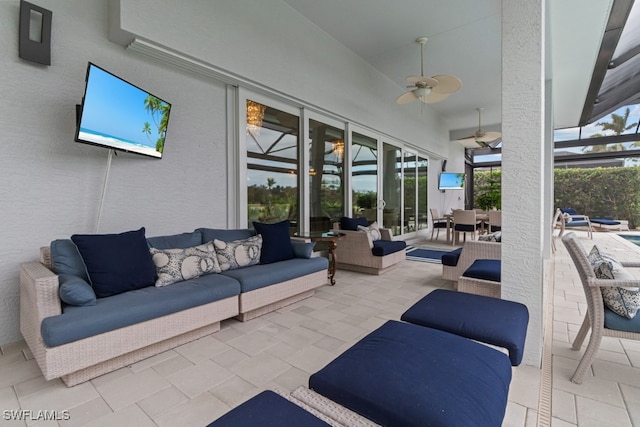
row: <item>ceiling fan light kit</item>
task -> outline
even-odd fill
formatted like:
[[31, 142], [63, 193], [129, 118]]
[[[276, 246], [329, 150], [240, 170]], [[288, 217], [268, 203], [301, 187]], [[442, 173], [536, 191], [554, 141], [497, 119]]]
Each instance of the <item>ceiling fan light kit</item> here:
[[409, 91], [399, 96], [396, 100], [396, 104], [404, 104], [409, 103], [417, 99], [424, 103], [435, 103], [445, 100], [450, 94], [459, 90], [462, 86], [462, 82], [457, 77], [450, 75], [438, 75], [431, 77], [424, 76], [424, 46], [427, 41], [427, 37], [419, 37], [416, 41], [421, 47], [421, 76], [409, 76], [404, 80], [409, 84], [408, 88], [413, 88]]

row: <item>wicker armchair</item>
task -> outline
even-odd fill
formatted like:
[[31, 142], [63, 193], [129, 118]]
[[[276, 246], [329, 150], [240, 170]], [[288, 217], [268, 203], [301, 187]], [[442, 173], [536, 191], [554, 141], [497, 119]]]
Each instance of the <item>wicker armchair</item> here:
[[[402, 250], [382, 256], [377, 256], [373, 255], [372, 250], [374, 245], [371, 235], [368, 233], [360, 231], [344, 230], [340, 228], [340, 223], [335, 222], [333, 227], [335, 231], [345, 234], [344, 239], [340, 240], [337, 246], [336, 251], [337, 268], [371, 274], [379, 275], [384, 273], [395, 266], [406, 258], [406, 250]], [[385, 240], [389, 241], [393, 240], [393, 235], [391, 229], [380, 228], [381, 240]]]
[[[570, 380], [577, 384], [581, 384], [597, 352], [603, 336], [635, 340], [640, 340], [640, 333], [608, 328], [605, 324], [605, 317], [616, 316], [633, 329], [640, 331], [640, 317], [637, 316], [633, 319], [627, 322], [625, 318], [610, 311], [604, 304], [601, 288], [606, 287], [640, 287], [640, 280], [597, 279], [587, 254], [574, 233], [567, 233], [562, 240], [570, 255], [579, 274], [587, 301], [587, 313], [572, 346], [573, 350], [579, 350], [590, 328], [591, 334], [586, 350]], [[626, 267], [640, 267], [640, 262], [628, 263], [630, 262], [620, 263]]]
[[464, 243], [463, 248], [456, 266], [451, 266], [443, 265], [443, 270], [442, 277], [443, 279], [457, 282], [462, 275], [476, 259], [501, 259], [501, 243], [485, 241], [473, 241], [471, 240]]

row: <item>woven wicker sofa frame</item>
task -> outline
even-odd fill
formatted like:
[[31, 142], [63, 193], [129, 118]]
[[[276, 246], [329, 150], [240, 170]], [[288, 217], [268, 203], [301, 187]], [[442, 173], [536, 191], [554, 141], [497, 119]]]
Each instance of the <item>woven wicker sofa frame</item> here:
[[[337, 268], [364, 273], [380, 275], [393, 268], [400, 262], [406, 259], [406, 251], [403, 250], [382, 256], [376, 256], [372, 254], [373, 242], [371, 235], [362, 231], [342, 230], [339, 223], [334, 223], [334, 231], [346, 234], [346, 236], [338, 242], [336, 252]], [[393, 240], [391, 229], [380, 228], [381, 240]]]
[[61, 314], [62, 308], [59, 296], [59, 286], [58, 277], [53, 271], [49, 247], [42, 247], [40, 262], [34, 261], [21, 264], [20, 277], [20, 330], [46, 380], [59, 378], [70, 387], [218, 331], [222, 320], [236, 317], [243, 321], [250, 319], [313, 295], [314, 289], [327, 283], [327, 269], [243, 294], [199, 306], [55, 347], [46, 347], [41, 334], [41, 323], [44, 318]]
[[456, 266], [449, 266], [443, 265], [442, 278], [446, 280], [457, 282], [463, 274], [471, 265], [476, 259], [501, 259], [501, 243], [497, 242], [481, 241], [476, 241], [470, 240], [465, 242]]

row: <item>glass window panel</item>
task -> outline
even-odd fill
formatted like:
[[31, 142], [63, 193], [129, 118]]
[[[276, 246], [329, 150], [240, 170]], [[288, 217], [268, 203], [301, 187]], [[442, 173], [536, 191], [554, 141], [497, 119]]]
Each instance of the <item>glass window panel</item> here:
[[292, 222], [292, 232], [298, 231], [298, 208], [299, 204], [298, 187], [299, 166], [298, 168], [299, 120], [296, 116], [247, 99], [246, 145], [247, 149], [247, 184], [248, 206], [248, 226], [252, 227], [252, 221], [273, 223], [288, 219]]
[[370, 222], [377, 221], [377, 160], [378, 156], [377, 151], [377, 140], [354, 132], [352, 135], [352, 180], [351, 184], [352, 188], [353, 217], [363, 216]]
[[402, 178], [401, 173], [401, 152], [399, 148], [387, 143], [383, 143], [383, 168], [382, 172], [383, 188], [383, 199], [385, 203], [383, 210], [383, 224], [385, 228], [390, 228], [395, 236], [401, 234], [401, 182]]
[[413, 153], [405, 152], [404, 155], [403, 180], [404, 196], [404, 202], [403, 233], [407, 233], [416, 230], [417, 226], [416, 198], [417, 182], [417, 156]]
[[417, 177], [418, 181], [417, 188], [417, 229], [424, 229], [428, 228], [428, 208], [427, 204], [428, 198], [428, 159], [418, 156], [417, 163]]
[[309, 195], [310, 199], [310, 231], [326, 231], [332, 228], [333, 222], [337, 222], [344, 214], [344, 156], [345, 150], [343, 130], [312, 119], [309, 122], [310, 157], [310, 177], [309, 181], [310, 189]]

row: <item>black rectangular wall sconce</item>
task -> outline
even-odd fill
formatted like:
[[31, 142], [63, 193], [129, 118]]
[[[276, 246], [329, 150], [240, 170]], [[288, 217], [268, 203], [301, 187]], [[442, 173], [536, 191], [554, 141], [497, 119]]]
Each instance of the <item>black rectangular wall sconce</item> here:
[[41, 64], [47, 65], [51, 65], [51, 36], [52, 12], [43, 8], [21, 0], [20, 5], [19, 34], [19, 57], [23, 59]]

